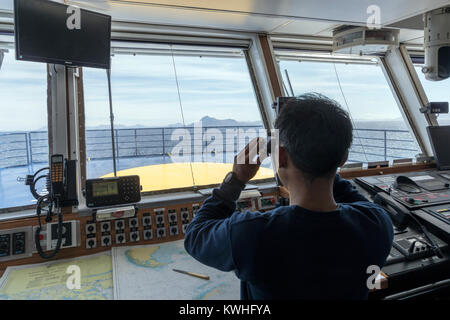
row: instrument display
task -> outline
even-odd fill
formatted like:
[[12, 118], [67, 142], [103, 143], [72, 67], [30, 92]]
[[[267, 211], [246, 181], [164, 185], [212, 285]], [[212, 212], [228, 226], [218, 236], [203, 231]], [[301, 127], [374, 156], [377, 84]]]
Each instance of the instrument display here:
[[107, 182], [99, 181], [101, 182], [96, 182], [92, 184], [93, 192], [93, 196], [96, 197], [100, 197], [116, 195], [119, 193], [118, 186], [118, 181], [105, 181]]
[[133, 175], [135, 176], [125, 176], [110, 178], [103, 178], [86, 180], [86, 203], [87, 207], [104, 207], [123, 204], [136, 203], [141, 200], [141, 188], [139, 176]]

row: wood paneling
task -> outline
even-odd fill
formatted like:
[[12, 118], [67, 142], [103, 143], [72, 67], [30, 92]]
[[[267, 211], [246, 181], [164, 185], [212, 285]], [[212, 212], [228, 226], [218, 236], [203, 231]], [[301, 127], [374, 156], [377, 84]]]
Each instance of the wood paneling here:
[[[148, 244], [153, 244], [183, 239], [181, 214], [180, 213], [182, 208], [187, 208], [189, 212], [189, 220], [191, 221], [193, 217], [192, 205], [202, 205], [200, 201], [172, 205], [162, 202], [160, 206], [152, 204], [152, 207], [139, 209], [136, 216], [140, 222], [138, 228], [140, 235], [140, 240], [136, 242], [130, 242], [129, 234], [130, 231], [128, 218], [125, 219], [125, 226], [126, 244], [115, 244], [115, 235], [114, 220], [111, 220], [111, 230], [112, 246], [101, 247], [101, 221], [96, 221], [96, 237], [97, 247], [92, 249], [86, 248], [86, 223], [94, 221], [92, 216], [80, 217], [74, 213], [64, 213], [64, 221], [75, 220], [80, 220], [80, 228], [81, 238], [79, 247], [63, 249], [53, 258], [47, 260], [43, 259], [36, 253], [31, 257], [10, 261], [0, 262], [0, 277], [8, 266], [41, 263], [47, 261], [70, 258], [87, 255], [109, 250], [113, 247], [118, 246], [128, 246]], [[26, 226], [33, 226], [38, 225], [37, 217], [21, 219], [0, 222], [0, 230], [16, 228]], [[154, 209], [164, 208], [165, 227], [166, 231], [166, 237], [162, 238], [157, 238], [156, 233], [156, 225]], [[153, 239], [149, 240], [143, 240], [143, 230], [144, 230], [142, 218], [145, 213], [150, 213], [152, 220], [152, 225]], [[168, 213], [171, 209], [176, 210], [177, 216], [178, 235], [170, 236]], [[273, 195], [278, 201], [278, 192], [265, 194], [262, 196], [268, 196]], [[43, 223], [46, 217], [41, 217]], [[53, 222], [57, 219], [54, 217]]]

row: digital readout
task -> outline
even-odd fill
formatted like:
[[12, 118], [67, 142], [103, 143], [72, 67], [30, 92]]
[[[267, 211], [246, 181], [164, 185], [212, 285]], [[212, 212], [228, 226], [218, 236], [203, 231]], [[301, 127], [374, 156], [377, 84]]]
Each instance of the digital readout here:
[[118, 182], [114, 181], [110, 182], [102, 182], [94, 183], [93, 186], [93, 196], [96, 197], [100, 197], [118, 195]]

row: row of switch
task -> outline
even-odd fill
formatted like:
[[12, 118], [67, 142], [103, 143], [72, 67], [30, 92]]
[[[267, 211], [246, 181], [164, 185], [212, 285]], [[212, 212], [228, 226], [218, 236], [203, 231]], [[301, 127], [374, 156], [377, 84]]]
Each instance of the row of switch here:
[[[161, 208], [159, 209], [154, 209], [156, 229], [155, 234], [156, 238], [162, 238], [166, 237], [166, 230], [164, 214], [165, 208]], [[149, 212], [143, 214], [141, 219], [143, 227], [142, 233], [143, 237], [143, 240], [150, 240], [154, 238], [152, 227], [153, 221]], [[113, 244], [111, 234], [111, 221], [107, 221], [103, 222], [100, 222], [101, 242], [101, 246], [109, 246]], [[127, 242], [125, 230], [125, 220], [122, 219], [113, 221], [115, 230], [115, 244], [123, 244]], [[130, 230], [128, 238], [130, 243], [140, 241], [139, 219], [136, 217], [128, 219], [128, 226]], [[169, 236], [175, 236], [179, 234], [178, 221], [177, 213], [175, 209], [168, 209], [168, 226]], [[86, 224], [86, 248], [93, 248], [97, 247], [96, 234], [96, 223], [92, 222]], [[181, 232], [185, 233], [190, 220], [189, 212], [187, 208], [181, 208], [180, 213], [180, 217], [182, 224], [182, 228]], [[194, 216], [200, 206], [196, 204], [192, 206]]]

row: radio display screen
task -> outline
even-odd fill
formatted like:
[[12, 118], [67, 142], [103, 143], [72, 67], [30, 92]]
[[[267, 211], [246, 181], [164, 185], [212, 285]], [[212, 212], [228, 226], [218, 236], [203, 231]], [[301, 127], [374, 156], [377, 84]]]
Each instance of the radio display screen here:
[[118, 182], [116, 181], [112, 181], [108, 182], [101, 182], [93, 183], [92, 188], [93, 186], [92, 193], [93, 193], [93, 197], [101, 197], [118, 195], [119, 192], [118, 187]]

